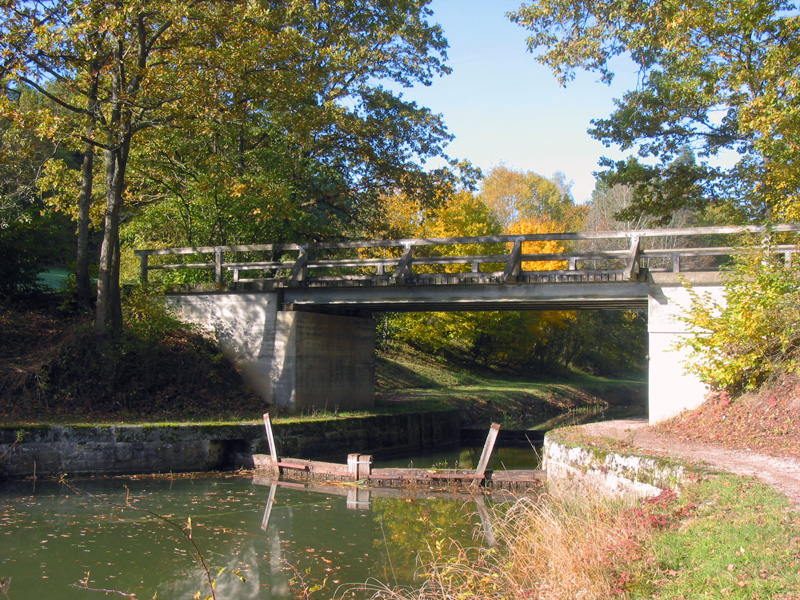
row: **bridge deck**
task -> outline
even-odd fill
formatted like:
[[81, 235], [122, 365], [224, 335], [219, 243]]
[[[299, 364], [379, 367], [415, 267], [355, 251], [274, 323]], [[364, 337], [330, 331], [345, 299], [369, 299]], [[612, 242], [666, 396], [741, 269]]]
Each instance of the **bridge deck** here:
[[[149, 271], [199, 270], [214, 271], [211, 285], [177, 286], [172, 289], [178, 293], [232, 292], [237, 293], [280, 292], [284, 307], [298, 309], [324, 305], [372, 311], [459, 310], [511, 310], [549, 308], [645, 308], [647, 301], [647, 275], [654, 272], [689, 273], [718, 270], [720, 258], [742, 251], [729, 243], [744, 234], [766, 236], [769, 232], [800, 232], [800, 225], [778, 225], [768, 229], [755, 226], [712, 227], [626, 231], [559, 233], [451, 238], [432, 238], [318, 243], [176, 248], [136, 251], [141, 260], [140, 278], [146, 283]], [[788, 263], [799, 249], [795, 244], [765, 245], [766, 251], [782, 254]], [[559, 242], [563, 252], [541, 252], [542, 242]], [[151, 263], [150, 258], [183, 258], [185, 262]], [[225, 260], [232, 255], [240, 260]]]

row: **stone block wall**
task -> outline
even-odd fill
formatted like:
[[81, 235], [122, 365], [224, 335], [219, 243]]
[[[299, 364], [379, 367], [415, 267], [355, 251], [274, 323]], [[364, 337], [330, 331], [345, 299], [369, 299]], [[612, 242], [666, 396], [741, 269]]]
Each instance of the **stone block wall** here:
[[[263, 423], [234, 425], [47, 426], [0, 429], [0, 478], [44, 477], [137, 474], [206, 471], [232, 467], [239, 456], [268, 452]], [[439, 412], [329, 419], [275, 424], [273, 428], [279, 455], [286, 457], [320, 459], [344, 463], [348, 454], [357, 452], [380, 456], [400, 455], [458, 445], [460, 428], [458, 410]]]

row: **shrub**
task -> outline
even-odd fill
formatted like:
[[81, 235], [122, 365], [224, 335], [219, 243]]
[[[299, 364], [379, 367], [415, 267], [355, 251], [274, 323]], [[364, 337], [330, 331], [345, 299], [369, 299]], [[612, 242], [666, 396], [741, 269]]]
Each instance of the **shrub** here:
[[773, 374], [797, 372], [800, 368], [800, 264], [783, 262], [770, 241], [764, 245], [743, 248], [726, 272], [724, 287], [724, 303], [718, 303], [707, 294], [700, 294], [688, 285], [692, 301], [688, 316], [685, 320], [696, 335], [686, 337], [678, 346], [691, 349], [691, 357], [687, 364], [687, 369], [713, 388], [736, 394], [756, 388]]

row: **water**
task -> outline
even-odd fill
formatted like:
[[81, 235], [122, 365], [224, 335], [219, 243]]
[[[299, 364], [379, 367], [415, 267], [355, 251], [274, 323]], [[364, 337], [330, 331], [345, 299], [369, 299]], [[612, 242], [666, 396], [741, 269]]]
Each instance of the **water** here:
[[[9, 599], [81, 599], [106, 596], [83, 588], [135, 594], [138, 599], [188, 599], [202, 589], [205, 598], [204, 575], [189, 541], [178, 530], [184, 527], [200, 550], [216, 582], [218, 599], [293, 599], [306, 590], [323, 599], [346, 592], [345, 585], [369, 581], [403, 585], [413, 583], [421, 552], [451, 538], [471, 547], [492, 538], [487, 511], [493, 502], [483, 497], [439, 497], [430, 492], [386, 492], [394, 497], [382, 497], [374, 491], [368, 499], [356, 486], [335, 486], [312, 492], [259, 479], [231, 476], [168, 479], [120, 478], [71, 482], [81, 493], [54, 482], [15, 482], [0, 486], [0, 579], [6, 580]], [[369, 592], [349, 592], [348, 597], [369, 597]], [[153, 515], [165, 517], [171, 524]]]
[[[382, 468], [432, 468], [430, 467], [461, 469], [476, 469], [483, 447], [467, 447], [416, 456], [412, 459], [402, 458], [375, 462], [375, 467]], [[487, 468], [491, 470], [515, 470], [519, 469], [532, 470], [541, 468], [540, 463], [539, 449], [529, 448], [495, 448], [493, 452]]]

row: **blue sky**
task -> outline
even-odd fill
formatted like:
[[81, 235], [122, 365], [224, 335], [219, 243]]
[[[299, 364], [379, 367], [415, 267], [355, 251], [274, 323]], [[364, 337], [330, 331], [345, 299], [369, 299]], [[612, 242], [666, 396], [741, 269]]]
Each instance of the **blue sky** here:
[[441, 25], [450, 44], [448, 65], [453, 69], [453, 74], [438, 79], [429, 87], [419, 86], [403, 92], [405, 98], [412, 99], [443, 115], [449, 131], [457, 137], [447, 149], [452, 157], [468, 159], [486, 171], [499, 164], [548, 176], [560, 170], [574, 183], [572, 190], [577, 203], [588, 200], [594, 187], [592, 172], [597, 170], [600, 156], [623, 157], [615, 148], [606, 148], [586, 133], [592, 118], [607, 117], [613, 110], [613, 100], [635, 84], [635, 71], [618, 72], [611, 87], [597, 82], [597, 74], [583, 72], [566, 88], [560, 87], [549, 69], [540, 65], [525, 48], [526, 31], [505, 18], [505, 13], [519, 8], [522, 0], [432, 0], [433, 20]]

